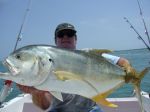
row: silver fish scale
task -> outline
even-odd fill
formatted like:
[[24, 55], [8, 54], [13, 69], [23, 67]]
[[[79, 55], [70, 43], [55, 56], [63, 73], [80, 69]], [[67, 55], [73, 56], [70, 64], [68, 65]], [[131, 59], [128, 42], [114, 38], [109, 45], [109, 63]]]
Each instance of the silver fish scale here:
[[[51, 52], [51, 55], [54, 59], [55, 68], [56, 70], [67, 71], [73, 73], [77, 75], [81, 75], [90, 76], [94, 77], [94, 75], [100, 75], [105, 73], [106, 76], [106, 72], [111, 77], [112, 74], [125, 75], [123, 70], [104, 59], [102, 56], [93, 54], [87, 53], [83, 51], [79, 51], [77, 50], [73, 51], [67, 50], [63, 50], [52, 48], [50, 52]], [[52, 52], [53, 51], [55, 52]]]

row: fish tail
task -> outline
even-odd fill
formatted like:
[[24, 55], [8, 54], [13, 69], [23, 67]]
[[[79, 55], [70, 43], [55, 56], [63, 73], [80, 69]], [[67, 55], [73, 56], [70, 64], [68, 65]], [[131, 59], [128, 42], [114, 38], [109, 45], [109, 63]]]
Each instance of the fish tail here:
[[141, 112], [145, 112], [143, 106], [142, 98], [141, 93], [140, 85], [139, 84], [135, 84], [137, 85], [134, 85], [134, 89], [139, 102], [140, 107], [141, 111]]
[[150, 68], [150, 67], [145, 68], [140, 74], [139, 77], [141, 79], [143, 79], [144, 76], [149, 72]]
[[[141, 112], [145, 112], [144, 111], [142, 100], [141, 92], [140, 85], [141, 81], [148, 72], [149, 72], [150, 68], [150, 67], [146, 67], [148, 68], [145, 68], [142, 72], [138, 73], [133, 69], [133, 71], [130, 71], [132, 72], [127, 75], [128, 78], [125, 79], [128, 79], [129, 82], [133, 83], [136, 95], [138, 99], [141, 110]], [[129, 78], [128, 76], [130, 75], [132, 77]], [[130, 79], [130, 82], [129, 80]]]

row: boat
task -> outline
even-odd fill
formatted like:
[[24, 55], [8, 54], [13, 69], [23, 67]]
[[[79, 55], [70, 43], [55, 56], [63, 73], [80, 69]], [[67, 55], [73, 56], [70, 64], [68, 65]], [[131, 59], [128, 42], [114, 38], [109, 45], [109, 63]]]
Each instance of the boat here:
[[[13, 109], [13, 112], [47, 112], [45, 111], [44, 111], [39, 108], [33, 104], [31, 98], [32, 100], [32, 96], [29, 94], [21, 94], [19, 95], [15, 98], [9, 101], [2, 104], [0, 108], [0, 112], [12, 112]], [[131, 96], [133, 97], [119, 98], [107, 98], [107, 100], [114, 103], [118, 105], [118, 107], [116, 108], [112, 108], [101, 106], [102, 110], [105, 112], [140, 112], [140, 106], [139, 108], [138, 98], [137, 100], [136, 96]], [[146, 92], [143, 91], [141, 92], [143, 104], [145, 111], [146, 112], [150, 112], [150, 94]]]

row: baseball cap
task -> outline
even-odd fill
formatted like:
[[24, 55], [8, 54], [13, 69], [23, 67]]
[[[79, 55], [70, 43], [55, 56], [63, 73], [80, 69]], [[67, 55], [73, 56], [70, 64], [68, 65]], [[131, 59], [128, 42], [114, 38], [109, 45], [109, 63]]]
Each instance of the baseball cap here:
[[56, 28], [55, 33], [55, 38], [58, 33], [59, 32], [63, 30], [68, 30], [66, 29], [74, 31], [74, 33], [78, 32], [76, 31], [74, 26], [72, 24], [68, 23], [63, 23], [59, 24]]

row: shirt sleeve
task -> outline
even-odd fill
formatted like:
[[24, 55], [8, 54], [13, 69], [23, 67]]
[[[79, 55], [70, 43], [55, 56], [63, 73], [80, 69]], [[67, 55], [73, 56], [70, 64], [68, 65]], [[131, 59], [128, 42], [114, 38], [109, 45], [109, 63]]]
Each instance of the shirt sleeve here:
[[104, 53], [101, 55], [108, 60], [114, 63], [114, 64], [118, 64], [117, 63], [120, 58], [120, 57], [108, 54]]

